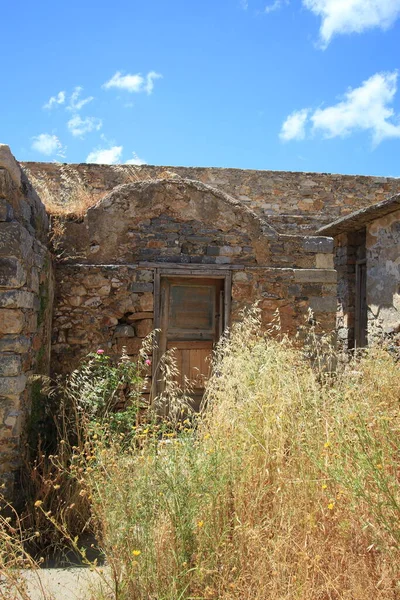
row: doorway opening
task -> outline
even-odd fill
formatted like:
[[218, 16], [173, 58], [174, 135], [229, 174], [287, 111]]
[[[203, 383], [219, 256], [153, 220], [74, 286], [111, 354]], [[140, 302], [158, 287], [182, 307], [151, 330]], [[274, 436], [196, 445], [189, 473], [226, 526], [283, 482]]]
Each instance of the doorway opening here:
[[[173, 349], [178, 372], [177, 383], [189, 396], [194, 410], [199, 410], [206, 383], [210, 375], [212, 353], [215, 345], [229, 323], [230, 309], [231, 283], [228, 275], [209, 276], [201, 273], [197, 275], [179, 275], [175, 273], [159, 275], [159, 293], [155, 303], [158, 307], [156, 325], [160, 330], [158, 344], [157, 361], [167, 351]], [[156, 381], [156, 389], [158, 393], [163, 390], [163, 381]]]

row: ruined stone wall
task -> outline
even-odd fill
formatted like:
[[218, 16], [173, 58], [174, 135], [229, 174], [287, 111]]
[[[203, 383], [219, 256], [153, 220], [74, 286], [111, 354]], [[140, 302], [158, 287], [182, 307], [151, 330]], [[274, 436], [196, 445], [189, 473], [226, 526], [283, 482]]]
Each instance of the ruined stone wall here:
[[367, 268], [367, 293], [368, 315], [368, 337], [370, 343], [385, 336], [400, 332], [400, 256], [399, 252], [400, 242], [400, 210], [386, 216], [376, 219], [367, 226], [366, 246]]
[[[132, 358], [137, 357], [142, 341], [154, 329], [154, 310], [157, 299], [154, 293], [154, 278], [159, 266], [89, 265], [63, 265], [56, 269], [57, 280], [53, 328], [52, 369], [56, 372], [68, 372], [77, 365], [81, 357], [99, 348], [106, 349], [110, 356], [119, 357], [124, 346]], [[336, 272], [329, 269], [286, 269], [243, 266], [232, 269], [232, 321], [240, 320], [242, 310], [251, 307], [254, 302], [259, 301], [263, 326], [266, 330], [279, 319], [282, 331], [293, 337], [306, 325], [308, 318], [308, 308], [312, 309], [319, 324], [318, 332], [333, 331], [335, 325], [336, 303]], [[190, 276], [190, 272], [181, 270], [181, 274]], [[166, 269], [161, 266], [161, 274]]]
[[33, 190], [7, 146], [0, 145], [0, 478], [7, 482], [7, 490], [12, 493], [14, 476], [23, 459], [27, 417], [31, 409], [32, 391], [31, 374], [48, 372], [50, 356], [50, 333], [53, 289], [51, 259], [47, 246], [48, 219], [43, 205]]
[[91, 206], [118, 185], [140, 181], [177, 176], [205, 183], [232, 196], [261, 216], [267, 218], [269, 223], [281, 233], [300, 233], [311, 234], [323, 225], [363, 207], [376, 203], [400, 191], [400, 179], [392, 178], [338, 175], [334, 174], [245, 170], [221, 168], [206, 168], [87, 164], [69, 165], [50, 163], [21, 163], [39, 190], [43, 189], [44, 202], [69, 207], [74, 210], [80, 205]]
[[332, 331], [335, 325], [336, 303], [336, 273], [333, 269], [333, 240], [325, 237], [280, 235], [264, 220], [228, 196], [198, 182], [168, 179], [163, 181], [129, 184], [117, 188], [87, 213], [83, 220], [66, 223], [65, 233], [59, 240], [60, 259], [56, 271], [56, 293], [53, 326], [53, 370], [60, 372], [70, 370], [83, 355], [100, 347], [107, 350], [110, 355], [118, 356], [125, 345], [129, 356], [136, 357], [142, 340], [154, 327], [156, 305], [160, 300], [155, 289], [156, 276], [177, 269], [180, 275], [189, 277], [193, 274], [206, 276], [230, 273], [232, 277], [231, 314], [233, 320], [239, 319], [242, 310], [259, 300], [263, 325], [267, 330], [278, 313], [283, 331], [293, 336], [305, 325], [309, 307], [319, 323], [319, 330]]

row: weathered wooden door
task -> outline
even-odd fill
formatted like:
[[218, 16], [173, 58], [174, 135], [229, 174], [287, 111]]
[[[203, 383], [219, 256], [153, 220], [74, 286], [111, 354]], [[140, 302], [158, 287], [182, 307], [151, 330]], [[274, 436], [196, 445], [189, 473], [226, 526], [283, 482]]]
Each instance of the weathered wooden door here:
[[188, 391], [193, 400], [194, 409], [198, 409], [204, 390], [206, 380], [209, 376], [211, 363], [210, 359], [214, 344], [220, 336], [224, 327], [224, 279], [175, 277], [161, 277], [160, 312], [160, 323], [161, 327], [160, 342], [160, 354], [173, 348], [179, 372], [178, 382], [181, 387]]

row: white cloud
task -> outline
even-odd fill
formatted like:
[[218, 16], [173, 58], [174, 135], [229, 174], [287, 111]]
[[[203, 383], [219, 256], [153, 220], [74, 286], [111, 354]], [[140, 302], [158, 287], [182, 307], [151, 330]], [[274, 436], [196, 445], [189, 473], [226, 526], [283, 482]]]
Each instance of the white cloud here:
[[311, 117], [314, 130], [320, 130], [326, 138], [344, 137], [357, 130], [369, 131], [372, 135], [375, 144], [379, 143], [386, 138], [400, 138], [400, 114], [396, 114], [390, 106], [393, 102], [397, 89], [397, 72], [390, 73], [377, 73], [362, 83], [360, 87], [350, 90], [344, 95], [344, 99], [336, 105], [323, 109], [317, 109]]
[[72, 135], [76, 137], [83, 137], [87, 133], [100, 130], [102, 126], [102, 120], [95, 117], [87, 117], [82, 119], [79, 114], [76, 114], [68, 121], [67, 126]]
[[264, 13], [268, 14], [282, 8], [283, 5], [288, 3], [287, 0], [274, 0], [274, 2], [265, 6]]
[[162, 78], [162, 75], [154, 71], [152, 71], [148, 73], [146, 77], [145, 90], [147, 94], [151, 94], [154, 88], [154, 81], [158, 79]]
[[248, 0], [240, 0], [240, 4], [243, 10], [247, 10], [248, 8]]
[[145, 92], [148, 94], [152, 93], [154, 86], [154, 81], [157, 79], [162, 78], [162, 75], [153, 71], [149, 72], [146, 76], [142, 76], [140, 73], [123, 75], [121, 72], [117, 71], [110, 80], [101, 86], [106, 89], [115, 88], [124, 90], [133, 93]]
[[133, 158], [130, 159], [125, 162], [125, 164], [134, 165], [138, 166], [146, 164], [146, 161], [145, 161], [139, 157], [137, 155], [134, 151], [133, 154]]
[[49, 109], [49, 110], [53, 108], [53, 106], [58, 105], [64, 104], [66, 96], [66, 95], [65, 91], [60, 91], [56, 96], [52, 96], [49, 100], [43, 107], [45, 109]]
[[120, 162], [121, 157], [123, 149], [123, 146], [113, 146], [107, 149], [98, 148], [89, 153], [86, 159], [86, 163], [105, 164], [115, 164]]
[[397, 72], [388, 73], [382, 72], [374, 75], [362, 83], [358, 88], [350, 89], [346, 92], [342, 100], [336, 104], [325, 108], [319, 108], [309, 116], [309, 108], [293, 112], [284, 122], [280, 135], [282, 140], [304, 139], [307, 119], [312, 123], [312, 129], [314, 133], [319, 132], [326, 138], [345, 137], [358, 131], [366, 131], [370, 133], [375, 145], [388, 138], [400, 138], [400, 113], [396, 114], [394, 110], [390, 105], [393, 103], [397, 89]]
[[390, 27], [400, 15], [400, 0], [303, 0], [303, 5], [314, 13], [322, 18], [320, 32], [321, 46], [326, 47], [334, 36], [338, 34], [360, 33], [368, 29], [377, 27], [384, 30]]
[[43, 154], [48, 156], [56, 154], [63, 155], [63, 147], [60, 141], [56, 135], [52, 134], [42, 133], [37, 136], [33, 137], [31, 148]]
[[292, 113], [287, 117], [282, 126], [281, 131], [279, 135], [280, 139], [284, 141], [295, 140], [303, 140], [305, 137], [305, 127], [309, 112], [309, 109], [301, 109]]
[[81, 86], [76, 86], [70, 98], [69, 104], [66, 108], [71, 111], [77, 112], [87, 104], [94, 99], [93, 95], [86, 98], [80, 99], [80, 96], [83, 89]]

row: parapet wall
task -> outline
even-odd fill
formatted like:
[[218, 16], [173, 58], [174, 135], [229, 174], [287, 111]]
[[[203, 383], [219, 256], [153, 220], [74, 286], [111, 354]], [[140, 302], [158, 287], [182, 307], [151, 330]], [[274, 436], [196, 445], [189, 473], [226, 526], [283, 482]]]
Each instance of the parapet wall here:
[[9, 150], [8, 146], [0, 145], [0, 478], [7, 482], [7, 489], [12, 492], [15, 473], [22, 464], [24, 454], [25, 426], [31, 409], [32, 393], [31, 376], [36, 373], [47, 373], [49, 369], [50, 353], [51, 321], [53, 290], [51, 257], [47, 247], [48, 218], [44, 207]]
[[312, 234], [320, 227], [356, 210], [376, 203], [400, 191], [400, 178], [394, 178], [315, 173], [208, 168], [114, 165], [41, 163], [21, 163], [46, 204], [58, 205], [65, 209], [68, 205], [73, 212], [79, 205], [89, 206], [94, 204], [118, 185], [162, 178], [179, 177], [198, 181], [216, 188], [232, 196], [269, 222], [279, 232]]

